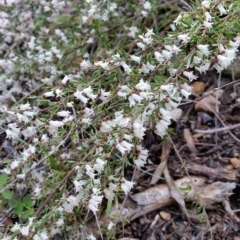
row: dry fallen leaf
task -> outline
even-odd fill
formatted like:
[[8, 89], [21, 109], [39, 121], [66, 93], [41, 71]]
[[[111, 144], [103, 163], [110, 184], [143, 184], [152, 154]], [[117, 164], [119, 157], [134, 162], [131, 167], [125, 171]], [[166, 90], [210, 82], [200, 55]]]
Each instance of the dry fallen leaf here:
[[236, 158], [232, 158], [231, 160], [230, 158], [230, 161], [233, 167], [237, 169], [240, 169], [240, 160]]
[[171, 214], [165, 211], [160, 211], [160, 213], [159, 213], [162, 218], [167, 221], [171, 220]]
[[197, 103], [196, 102], [195, 109], [196, 111], [211, 112], [218, 112], [218, 107], [220, 103], [216, 98], [211, 95], [210, 95], [206, 97], [205, 97], [202, 99]]
[[205, 87], [205, 83], [201, 81], [197, 81], [193, 82], [190, 86], [192, 87], [192, 92], [195, 96], [196, 95], [200, 96], [204, 91]]

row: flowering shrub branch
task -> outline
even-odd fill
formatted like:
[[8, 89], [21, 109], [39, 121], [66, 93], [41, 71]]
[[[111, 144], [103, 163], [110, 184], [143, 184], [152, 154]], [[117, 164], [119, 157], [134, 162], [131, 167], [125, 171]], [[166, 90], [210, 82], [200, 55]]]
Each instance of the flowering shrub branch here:
[[[192, 12], [181, 12], [171, 26], [171, 30], [165, 38], [161, 38], [156, 28], [146, 28], [153, 15], [160, 7], [148, 1], [140, 1], [139, 5], [122, 1], [113, 2], [88, 0], [84, 1], [42, 1], [4, 1], [0, 3], [3, 9], [0, 13], [3, 24], [1, 28], [0, 66], [4, 73], [1, 77], [1, 98], [2, 128], [6, 136], [5, 145], [12, 149], [17, 146], [13, 159], [6, 161], [1, 170], [0, 183], [3, 206], [18, 215], [19, 221], [4, 229], [3, 239], [12, 239], [31, 238], [35, 240], [48, 239], [56, 234], [64, 232], [71, 238], [84, 238], [95, 239], [93, 235], [84, 228], [91, 214], [98, 216], [104, 209], [103, 199], [108, 200], [108, 207], [122, 194], [128, 194], [135, 184], [123, 174], [126, 166], [140, 169], [146, 164], [148, 153], [142, 142], [147, 131], [152, 131], [163, 139], [167, 131], [181, 100], [191, 95], [191, 88], [188, 83], [198, 78], [200, 74], [212, 69], [220, 72], [229, 66], [235, 58], [240, 44], [238, 13], [240, 6], [238, 1], [217, 1], [209, 0], [197, 3]], [[16, 202], [14, 198], [24, 199], [27, 195], [29, 206], [25, 212], [23, 200]], [[113, 223], [109, 222], [106, 234], [111, 230]], [[140, 21], [144, 21], [145, 25], [139, 27]], [[122, 25], [118, 20], [123, 19]]]

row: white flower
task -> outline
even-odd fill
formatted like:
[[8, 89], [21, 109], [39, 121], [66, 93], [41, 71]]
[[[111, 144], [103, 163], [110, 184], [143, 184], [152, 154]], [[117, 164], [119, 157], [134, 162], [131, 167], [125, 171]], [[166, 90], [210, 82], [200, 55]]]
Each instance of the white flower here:
[[66, 75], [65, 75], [61, 82], [62, 82], [63, 86], [64, 85], [71, 79]]
[[144, 138], [143, 137], [145, 134], [146, 128], [144, 127], [142, 122], [138, 119], [136, 119], [133, 124], [134, 136], [140, 139], [140, 140]]
[[124, 71], [128, 74], [132, 72], [132, 69], [124, 62], [122, 62], [121, 65], [124, 69]]
[[148, 1], [146, 1], [143, 6], [144, 9], [149, 10], [151, 9], [151, 3]]
[[10, 169], [12, 170], [16, 169], [19, 165], [21, 161], [17, 160], [13, 160], [10, 165]]
[[38, 186], [37, 185], [34, 189], [34, 193], [33, 191], [35, 197], [36, 195], [37, 197], [40, 196], [41, 192], [42, 189]]
[[62, 96], [62, 90], [60, 89], [56, 89], [55, 93], [56, 91], [56, 96], [61, 98]]
[[55, 96], [53, 92], [54, 91], [49, 91], [51, 92], [47, 92], [42, 95], [45, 97], [54, 97]]
[[229, 61], [232, 62], [236, 57], [236, 51], [239, 51], [235, 48], [231, 49], [224, 49], [223, 51], [223, 55], [227, 57], [228, 57]]
[[138, 145], [137, 147], [136, 147], [139, 153], [137, 158], [138, 159], [134, 160], [134, 162], [139, 169], [145, 165], [146, 163], [146, 161], [148, 157], [148, 150], [143, 148], [142, 147]]
[[50, 121], [49, 122], [49, 127], [58, 128], [63, 126], [65, 124], [63, 122], [59, 121], [55, 120], [57, 121], [52, 120]]
[[203, 52], [201, 53], [207, 56], [209, 56], [210, 52], [208, 48], [210, 46], [206, 44], [206, 45], [199, 44], [198, 46], [197, 44], [197, 49], [201, 52]]
[[183, 43], [187, 43], [190, 39], [191, 38], [187, 35], [189, 34], [182, 34], [178, 35], [177, 39], [178, 37], [178, 39], [183, 41]]
[[20, 230], [21, 230], [21, 227], [19, 223], [15, 222], [15, 223], [11, 230], [13, 232]]
[[133, 146], [134, 145], [124, 140], [120, 143], [120, 144], [128, 150], [126, 151], [130, 151], [132, 148]]
[[217, 63], [216, 62], [213, 66], [217, 71], [218, 73], [222, 71], [224, 68], [225, 67], [223, 67]]
[[63, 117], [67, 117], [72, 113], [69, 111], [61, 110], [63, 111], [59, 111], [57, 114], [58, 116]]
[[169, 60], [172, 56], [172, 52], [165, 50], [164, 50], [161, 52], [162, 54], [165, 58], [165, 59]]
[[138, 31], [137, 27], [133, 26], [129, 28], [129, 32], [130, 31], [127, 35], [128, 37], [135, 38], [136, 34], [139, 30]]
[[91, 234], [87, 236], [87, 240], [96, 240], [95, 236], [91, 233]]
[[106, 188], [103, 190], [105, 197], [106, 198], [109, 200], [113, 200], [114, 196], [114, 192], [110, 189]]
[[172, 53], [174, 53], [178, 54], [181, 50], [180, 48], [175, 45], [165, 45], [164, 48]]
[[127, 181], [126, 179], [122, 178], [121, 188], [125, 193], [127, 195], [133, 187], [133, 186], [135, 183], [131, 181]]
[[183, 17], [184, 16], [183, 13], [180, 13], [178, 16], [173, 22], [176, 23], [177, 26], [180, 22], [180, 21]]
[[109, 63], [107, 62], [99, 61], [94, 63], [95, 66], [99, 66], [104, 69], [107, 70], [109, 70]]
[[155, 65], [151, 65], [148, 61], [146, 65], [144, 63], [141, 68], [140, 70], [139, 68], [139, 72], [142, 73], [148, 74], [151, 70], [152, 72], [156, 66]]
[[132, 92], [131, 91], [131, 90], [128, 86], [124, 85], [122, 85], [117, 93], [118, 96], [126, 98], [128, 93]]
[[145, 50], [146, 49], [146, 45], [141, 42], [139, 42], [138, 41], [137, 46], [143, 50]]
[[177, 108], [179, 104], [177, 103], [176, 103], [170, 99], [168, 98], [166, 102], [164, 103], [166, 110], [171, 110]]
[[30, 226], [23, 226], [20, 231], [21, 231], [21, 234], [26, 237], [27, 236], [29, 235], [29, 230]]
[[220, 15], [226, 14], [227, 12], [223, 6], [222, 4], [218, 4], [217, 7], [220, 12]]
[[204, 27], [208, 28], [208, 29], [212, 28], [212, 24], [214, 24], [207, 21], [204, 21], [203, 23]]
[[94, 173], [94, 169], [89, 165], [87, 164], [85, 165], [86, 173], [91, 179], [95, 179], [94, 178], [96, 174]]
[[123, 138], [126, 140], [129, 140], [127, 141], [132, 142], [132, 140], [133, 136], [128, 134], [124, 134]]
[[206, 8], [210, 8], [210, 6], [211, 0], [204, 0], [201, 4], [202, 6]]
[[141, 101], [144, 99], [142, 97], [134, 93], [132, 94], [128, 97], [128, 98], [130, 105], [131, 108], [133, 106], [136, 105], [136, 102], [141, 103]]
[[170, 112], [164, 109], [165, 108], [160, 108], [160, 112], [162, 116], [162, 119], [166, 120], [165, 121], [170, 123], [171, 122], [170, 119], [171, 121], [171, 116]]
[[116, 147], [122, 154], [123, 155], [127, 152], [129, 152], [133, 146], [133, 144], [126, 142], [128, 141], [123, 140], [123, 141], [117, 144]]
[[138, 63], [139, 65], [140, 63], [141, 59], [142, 58], [134, 55], [131, 55], [130, 58], [131, 60]]
[[197, 69], [200, 73], [205, 72], [208, 70], [209, 70], [209, 68], [211, 64], [208, 60], [207, 62], [204, 63], [198, 67], [195, 67], [195, 69]]
[[92, 121], [92, 119], [88, 117], [83, 118], [81, 120], [82, 122], [88, 124], [86, 125], [91, 125]]
[[97, 95], [95, 95], [91, 92], [93, 91], [90, 85], [89, 87], [82, 90], [82, 92], [84, 92], [87, 96], [88, 97], [92, 99], [93, 101], [95, 99]]
[[86, 104], [87, 103], [89, 99], [82, 95], [83, 92], [78, 90], [74, 93], [74, 95], [75, 97], [80, 100], [84, 103]]
[[107, 133], [112, 131], [113, 130], [114, 124], [110, 121], [105, 121], [104, 123], [104, 121], [101, 123], [100, 130], [102, 133]]
[[20, 110], [27, 110], [31, 109], [31, 107], [29, 103], [25, 103], [27, 104], [21, 104], [19, 107]]
[[181, 89], [180, 91], [182, 95], [186, 98], [190, 97], [188, 96], [191, 95], [191, 92], [186, 91], [185, 89]]
[[211, 22], [213, 18], [209, 12], [205, 12], [206, 21], [210, 22], [210, 20]]
[[168, 92], [168, 93], [172, 92], [175, 87], [173, 84], [170, 84], [166, 85], [161, 85], [160, 88], [162, 90], [164, 90]]
[[103, 159], [97, 158], [96, 161], [96, 165], [95, 163], [93, 168], [100, 174], [103, 170], [104, 168], [104, 166], [106, 163], [106, 161], [101, 160]]
[[8, 129], [5, 131], [7, 135], [6, 139], [7, 138], [9, 138], [9, 139], [13, 138], [13, 139], [17, 138], [21, 135], [20, 128], [17, 127], [16, 123], [11, 123], [13, 124], [8, 124]]
[[166, 129], [167, 131], [168, 126], [170, 123], [163, 120], [161, 120], [156, 124], [156, 128], [155, 133], [160, 136], [163, 137], [166, 133]]
[[188, 71], [184, 71], [183, 74], [184, 76], [188, 77], [189, 81], [190, 81], [194, 80], [198, 78], [198, 76], [195, 76], [193, 73], [193, 71], [189, 72]]
[[107, 230], [109, 230], [110, 231], [115, 224], [111, 221], [110, 222], [108, 225]]
[[83, 189], [84, 181], [80, 181], [74, 180], [73, 184], [74, 182], [75, 192], [77, 193]]
[[139, 82], [135, 87], [137, 89], [142, 91], [147, 90], [145, 91], [150, 91], [151, 89], [151, 87], [149, 83], [143, 81], [143, 79], [140, 79]]
[[130, 120], [131, 119], [127, 117], [123, 117], [122, 113], [119, 115], [115, 113], [115, 119], [112, 120], [113, 124], [116, 125], [123, 127], [127, 127]]
[[[93, 191], [93, 193], [91, 199], [89, 200], [88, 207], [95, 215], [97, 210], [98, 211], [99, 204], [101, 204], [103, 197], [103, 195], [97, 195], [101, 192], [99, 191], [100, 192], [95, 192]], [[96, 188], [92, 189], [94, 190]]]
[[80, 66], [83, 71], [87, 71], [88, 70], [92, 67], [92, 63], [87, 59], [86, 61], [85, 59], [81, 62]]
[[107, 92], [103, 89], [101, 89], [101, 95], [98, 97], [103, 101], [107, 101], [108, 100], [110, 96], [110, 92]]
[[192, 87], [190, 86], [186, 83], [182, 84], [181, 83], [181, 88], [189, 92], [193, 91], [192, 90]]
[[202, 59], [197, 56], [194, 56], [193, 61], [196, 65], [197, 64], [201, 63]]
[[149, 29], [148, 28], [147, 33], [146, 32], [144, 36], [147, 38], [151, 37], [153, 34], [154, 36], [153, 29]]
[[155, 58], [160, 64], [164, 62], [165, 60], [164, 61], [164, 56], [160, 53], [157, 51], [155, 51], [154, 54]]
[[139, 35], [139, 38], [141, 38], [144, 44], [145, 43], [147, 45], [151, 44], [152, 43], [152, 39], [150, 35], [150, 37], [144, 37], [143, 35]]
[[231, 63], [231, 59], [228, 57], [221, 55], [219, 55], [217, 56], [218, 60], [218, 64], [220, 64], [223, 68], [224, 69], [228, 67]]

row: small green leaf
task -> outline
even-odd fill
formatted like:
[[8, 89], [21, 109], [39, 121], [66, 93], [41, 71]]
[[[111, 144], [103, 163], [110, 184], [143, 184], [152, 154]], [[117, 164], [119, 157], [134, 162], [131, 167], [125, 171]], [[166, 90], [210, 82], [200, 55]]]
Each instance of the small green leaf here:
[[22, 202], [19, 201], [17, 206], [14, 208], [13, 212], [17, 215], [21, 214], [23, 211], [23, 207], [24, 207], [22, 203]]
[[8, 179], [8, 175], [4, 173], [2, 174], [0, 174], [0, 188], [4, 186], [6, 183]]
[[20, 202], [21, 204], [20, 200], [14, 199], [10, 199], [9, 202], [9, 206], [13, 208], [16, 208], [17, 207]]
[[107, 204], [106, 213], [107, 218], [108, 217], [110, 213], [112, 206], [112, 200], [108, 200]]
[[23, 204], [28, 207], [32, 207], [33, 203], [32, 202], [31, 196], [30, 195], [26, 195], [23, 199]]
[[13, 194], [10, 190], [6, 189], [2, 192], [3, 199], [4, 198], [10, 200], [8, 199], [12, 199]]
[[32, 208], [27, 211], [24, 211], [19, 214], [20, 217], [26, 219], [34, 215], [34, 211]]

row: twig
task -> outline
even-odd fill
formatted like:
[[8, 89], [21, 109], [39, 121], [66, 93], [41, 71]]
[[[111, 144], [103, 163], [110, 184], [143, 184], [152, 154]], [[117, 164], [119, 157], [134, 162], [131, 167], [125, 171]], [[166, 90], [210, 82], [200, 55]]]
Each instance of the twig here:
[[216, 129], [203, 130], [197, 129], [196, 128], [195, 132], [200, 133], [209, 134], [223, 131], [228, 130], [237, 129], [235, 128], [240, 128], [240, 124], [236, 124], [234, 125], [228, 126]]

